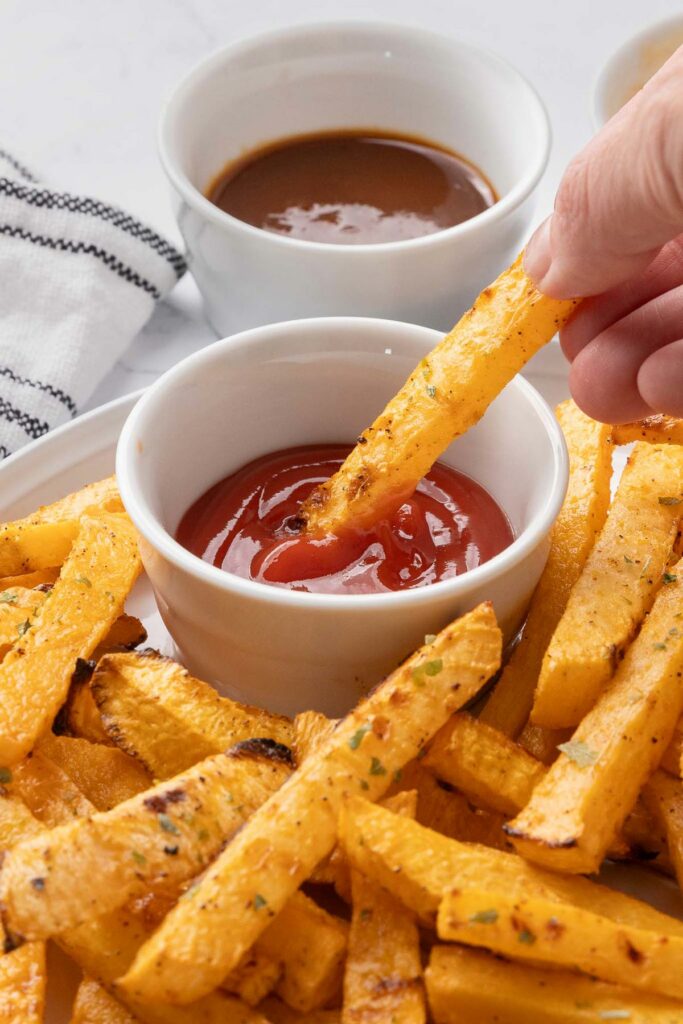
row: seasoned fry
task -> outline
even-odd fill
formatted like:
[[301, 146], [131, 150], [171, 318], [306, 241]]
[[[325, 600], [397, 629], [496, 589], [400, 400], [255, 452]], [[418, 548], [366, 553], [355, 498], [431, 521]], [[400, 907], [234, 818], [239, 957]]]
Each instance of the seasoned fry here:
[[464, 714], [453, 716], [434, 738], [423, 761], [424, 766], [438, 777], [462, 791], [481, 807], [509, 815], [515, 814], [528, 800], [536, 783], [545, 775], [545, 768], [525, 751], [501, 732]]
[[78, 658], [87, 659], [105, 636], [120, 613], [124, 602], [141, 568], [135, 530], [127, 517], [117, 514], [106, 514], [97, 519], [85, 518], [81, 521], [80, 533], [58, 580], [35, 622], [6, 656], [0, 666], [0, 764], [10, 766], [21, 760], [48, 729], [67, 694], [73, 670]]
[[519, 735], [529, 715], [544, 654], [564, 611], [571, 591], [606, 520], [610, 499], [611, 461], [610, 428], [585, 416], [572, 400], [568, 400], [557, 406], [556, 413], [567, 443], [570, 469], [567, 494], [553, 529], [551, 547], [545, 569], [534, 593], [522, 637], [481, 713], [480, 719], [513, 738]]
[[643, 800], [658, 826], [664, 831], [668, 850], [678, 882], [679, 887], [683, 889], [683, 784], [680, 779], [674, 778], [662, 771], [656, 771], [643, 789]]
[[78, 987], [70, 1024], [137, 1024], [138, 1019], [96, 981], [86, 976]]
[[683, 1007], [678, 1002], [591, 979], [563, 970], [544, 971], [525, 965], [508, 962], [481, 951], [455, 946], [434, 946], [425, 975], [429, 1003], [435, 1024], [550, 1024], [594, 1024], [606, 1021], [626, 1021], [630, 1024], [683, 1024]]
[[0, 1020], [5, 1024], [42, 1024], [44, 1018], [46, 983], [45, 948], [43, 943], [29, 943], [0, 957]]
[[353, 911], [349, 941], [349, 949], [344, 978], [344, 995], [342, 1024], [382, 1024], [388, 1020], [397, 1024], [423, 1024], [426, 1017], [419, 935], [414, 915], [392, 896], [357, 871], [352, 871], [351, 882]]
[[490, 287], [486, 288], [449, 334], [426, 356], [370, 428], [364, 431], [357, 445], [331, 480], [317, 488], [301, 509], [309, 533], [335, 533], [349, 526], [364, 528], [396, 508], [414, 489], [448, 445], [477, 422], [495, 398], [522, 367], [563, 325], [577, 306], [577, 301], [556, 301], [540, 294], [526, 275], [520, 257]]
[[168, 778], [214, 754], [223, 752], [234, 744], [249, 738], [269, 738], [289, 746], [293, 739], [292, 724], [289, 719], [220, 697], [210, 685], [194, 678], [180, 665], [153, 652], [108, 655], [101, 659], [91, 682], [91, 689], [107, 733], [125, 751], [140, 760], [156, 778]]
[[648, 611], [661, 584], [672, 550], [683, 506], [683, 447], [642, 444], [636, 445], [625, 470], [604, 527], [570, 595], [565, 612], [554, 634], [544, 657], [531, 717], [534, 723], [550, 728], [560, 728], [578, 724], [591, 708], [613, 673], [644, 616]]
[[122, 512], [123, 508], [114, 477], [89, 485], [51, 505], [43, 507], [29, 517], [0, 525], [0, 576], [20, 575], [60, 566], [68, 555], [79, 532], [79, 520], [86, 516], [93, 516], [108, 512]]
[[296, 891], [260, 937], [255, 948], [281, 964], [282, 976], [276, 987], [277, 995], [294, 1009], [306, 1013], [316, 1010], [334, 1000], [341, 992], [344, 960], [347, 948], [349, 927], [346, 922], [326, 912], [301, 892]]
[[294, 735], [293, 742], [293, 749], [297, 765], [301, 764], [309, 754], [315, 751], [329, 736], [337, 725], [337, 720], [329, 719], [322, 713], [315, 711], [307, 711], [296, 715], [293, 724]]
[[634, 422], [612, 426], [612, 442], [617, 445], [623, 445], [639, 441], [657, 444], [683, 444], [683, 420], [662, 414], [658, 414]]
[[57, 731], [74, 737], [88, 740], [94, 743], [108, 745], [112, 747], [116, 745], [104, 728], [100, 713], [93, 698], [89, 683], [95, 668], [95, 662], [81, 660], [77, 665], [71, 683], [67, 699], [60, 712], [54, 726]]
[[73, 782], [66, 772], [37, 749], [27, 758], [12, 769], [10, 782], [6, 786], [8, 792], [25, 803], [32, 815], [49, 828], [71, 821], [75, 818], [93, 813], [95, 808]]
[[402, 665], [342, 721], [326, 743], [310, 756], [279, 792], [260, 808], [207, 871], [196, 892], [204, 910], [199, 916], [188, 900], [178, 904], [140, 954], [121, 984], [128, 993], [150, 1000], [186, 1002], [212, 989], [237, 963], [316, 865], [332, 851], [336, 840], [338, 812], [345, 794], [360, 789], [376, 800], [387, 790], [396, 771], [413, 758], [450, 715], [474, 695], [496, 670], [500, 660], [502, 638], [490, 604], [482, 605], [449, 626]]
[[152, 780], [145, 768], [121, 750], [80, 739], [47, 733], [40, 742], [39, 751], [65, 772], [87, 799], [100, 811], [108, 810], [152, 785]]
[[[240, 750], [210, 758], [177, 777], [145, 791], [110, 810], [72, 821], [42, 837], [19, 844], [7, 855], [0, 880], [0, 891], [10, 932], [25, 938], [46, 938], [82, 924], [96, 914], [103, 914], [123, 905], [131, 896], [141, 894], [159, 877], [169, 886], [177, 885], [201, 872], [221, 848], [224, 842], [287, 777], [290, 768], [275, 757], [250, 756], [247, 761]], [[35, 887], [36, 877], [45, 879], [43, 886]], [[78, 871], [79, 885], [73, 886], [74, 871]]]
[[426, 925], [432, 927], [443, 896], [457, 885], [531, 896], [542, 896], [595, 913], [630, 928], [648, 930], [683, 939], [683, 923], [653, 909], [647, 904], [580, 877], [567, 877], [535, 867], [512, 854], [447, 838], [356, 796], [348, 798], [340, 817], [340, 841], [352, 866], [385, 888], [415, 912]]
[[683, 560], [673, 568], [639, 634], [627, 652], [613, 680], [535, 790], [529, 804], [506, 828], [518, 852], [532, 861], [566, 872], [590, 872], [596, 870], [636, 800], [640, 789], [657, 767], [671, 739], [683, 706]]
[[524, 895], [524, 885], [520, 884], [517, 891], [468, 880], [457, 879], [460, 889], [444, 896], [438, 912], [437, 929], [439, 938], [485, 948], [515, 959], [530, 960], [553, 967], [576, 968], [599, 979], [679, 999], [683, 998], [683, 979], [680, 968], [683, 954], [683, 936], [664, 934], [614, 921], [588, 909], [574, 906], [552, 896]]

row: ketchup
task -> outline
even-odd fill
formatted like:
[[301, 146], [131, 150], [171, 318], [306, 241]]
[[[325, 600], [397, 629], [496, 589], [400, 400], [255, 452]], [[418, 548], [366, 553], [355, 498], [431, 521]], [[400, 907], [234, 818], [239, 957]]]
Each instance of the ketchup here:
[[488, 560], [512, 543], [513, 535], [507, 516], [483, 487], [470, 478], [438, 462], [418, 486], [414, 494], [391, 515], [368, 530], [347, 531], [341, 536], [309, 537], [301, 533], [300, 505], [315, 486], [327, 480], [340, 466], [352, 447], [339, 445], [317, 445], [282, 450], [254, 460], [213, 486], [189, 508], [178, 527], [177, 540], [187, 549], [213, 565], [244, 578], [297, 591], [340, 594], [365, 594], [413, 588], [456, 577]]

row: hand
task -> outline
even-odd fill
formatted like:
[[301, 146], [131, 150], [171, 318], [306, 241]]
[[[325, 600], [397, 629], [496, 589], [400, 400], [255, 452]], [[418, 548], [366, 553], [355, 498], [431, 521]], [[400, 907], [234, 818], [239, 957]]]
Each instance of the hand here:
[[682, 46], [642, 91], [621, 110], [571, 163], [560, 184], [553, 215], [539, 228], [526, 249], [525, 267], [542, 292], [555, 297], [589, 296], [560, 335], [563, 351], [571, 362], [570, 385], [574, 399], [588, 415], [606, 422], [626, 422], [659, 412], [683, 417], [683, 50]]

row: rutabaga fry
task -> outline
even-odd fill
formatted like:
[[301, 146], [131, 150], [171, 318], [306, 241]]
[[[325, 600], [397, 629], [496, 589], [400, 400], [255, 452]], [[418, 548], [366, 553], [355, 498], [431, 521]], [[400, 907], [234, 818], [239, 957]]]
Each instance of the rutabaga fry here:
[[120, 985], [135, 998], [173, 1002], [189, 1002], [215, 987], [250, 948], [300, 885], [336, 844], [339, 809], [346, 794], [361, 791], [374, 800], [382, 796], [402, 766], [415, 757], [450, 714], [472, 697], [498, 668], [502, 638], [490, 604], [482, 605], [449, 626], [402, 665], [343, 720], [325, 744], [307, 758], [292, 778], [254, 815], [202, 877], [193, 899], [180, 902], [142, 951]]
[[557, 627], [544, 657], [531, 717], [534, 723], [553, 729], [576, 725], [588, 713], [619, 663], [625, 650], [650, 607], [666, 573], [683, 508], [683, 446], [636, 444], [624, 472], [605, 524], [570, 595], [565, 612]]
[[356, 871], [351, 872], [352, 904], [353, 908], [348, 953], [344, 977], [344, 993], [342, 1024], [383, 1024], [386, 1020], [396, 1024], [424, 1024], [426, 1016], [419, 934], [414, 914], [375, 883]]
[[482, 951], [455, 946], [434, 946], [425, 975], [430, 1007], [435, 1024], [537, 1024], [599, 1024], [606, 1021], [625, 1021], [629, 1024], [683, 1024], [683, 1006], [679, 1002], [594, 980], [568, 971], [558, 970], [547, 971], [503, 960]]
[[521, 255], [492, 285], [485, 289], [449, 334], [425, 357], [373, 424], [361, 434], [360, 441], [334, 476], [315, 490], [301, 508], [307, 531], [314, 534], [335, 533], [349, 527], [366, 527], [381, 518], [412, 494], [417, 484], [451, 442], [474, 425], [497, 396], [522, 367], [563, 326], [579, 302], [551, 299], [539, 293], [524, 271]]
[[48, 600], [44, 604], [33, 624], [24, 633], [0, 665], [0, 764], [10, 766], [22, 759], [49, 728], [60, 706], [66, 698], [77, 658], [87, 659], [106, 635], [122, 610], [123, 604], [141, 569], [136, 532], [127, 516], [112, 513], [82, 520], [78, 537]]
[[683, 560], [668, 573], [670, 581], [662, 586], [650, 613], [609, 686], [562, 749], [562, 753], [536, 787], [528, 805], [506, 828], [517, 849], [524, 857], [555, 870], [580, 873], [596, 871], [648, 778], [655, 771], [671, 739], [683, 706]]
[[114, 476], [105, 480], [94, 483], [50, 505], [41, 507], [37, 512], [23, 519], [0, 525], [0, 576], [4, 577], [35, 572], [61, 565], [68, 555], [79, 531], [79, 520], [86, 515], [96, 516], [106, 512], [122, 512], [123, 508]]
[[577, 969], [602, 980], [678, 999], [683, 999], [683, 977], [680, 969], [683, 956], [683, 937], [636, 927], [612, 920], [586, 908], [574, 906], [551, 896], [523, 895], [490, 884], [480, 885], [473, 881], [458, 879], [459, 889], [445, 895], [439, 908], [437, 930], [439, 938], [485, 948], [517, 960], [532, 960], [539, 965]]
[[139, 1024], [139, 1020], [101, 985], [93, 979], [85, 977], [79, 986], [74, 1003], [70, 1024]]
[[211, 755], [222, 752], [243, 739], [267, 737], [290, 746], [293, 738], [292, 724], [287, 718], [220, 697], [210, 685], [194, 678], [178, 663], [152, 652], [108, 655], [100, 660], [90, 685], [106, 731], [121, 749], [140, 760], [156, 778], [169, 778]]
[[455, 884], [507, 892], [521, 896], [544, 896], [593, 912], [625, 926], [683, 938], [683, 923], [655, 910], [647, 904], [580, 877], [564, 876], [535, 867], [517, 856], [491, 848], [449, 839], [414, 822], [401, 817], [356, 796], [348, 799], [340, 817], [340, 842], [352, 866], [381, 885], [414, 911], [428, 927], [433, 927], [442, 898]]
[[143, 766], [122, 751], [115, 748], [72, 737], [57, 736], [50, 732], [45, 734], [37, 749], [54, 764], [63, 770], [98, 811], [106, 811], [151, 786], [153, 780]]
[[520, 734], [530, 712], [544, 654], [564, 611], [571, 591], [605, 522], [610, 501], [611, 462], [610, 427], [592, 420], [580, 411], [573, 401], [569, 400], [557, 406], [556, 413], [567, 443], [569, 458], [569, 478], [567, 494], [553, 529], [551, 547], [544, 571], [533, 595], [521, 640], [514, 650], [480, 716], [480, 720], [515, 738]]
[[[33, 840], [18, 844], [7, 856], [0, 879], [0, 890], [9, 931], [25, 938], [45, 938], [79, 926], [93, 917], [121, 907], [131, 896], [140, 895], [159, 877], [169, 886], [176, 886], [203, 870], [226, 841], [287, 777], [291, 768], [276, 757], [242, 756], [238, 751], [215, 755], [178, 776], [142, 792], [109, 811], [78, 819]], [[73, 885], [74, 872], [78, 873], [79, 885]]]

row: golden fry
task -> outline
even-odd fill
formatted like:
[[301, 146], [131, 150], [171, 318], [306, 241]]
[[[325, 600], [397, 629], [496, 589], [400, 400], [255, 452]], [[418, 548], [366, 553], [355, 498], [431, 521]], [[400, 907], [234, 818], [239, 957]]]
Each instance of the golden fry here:
[[641, 441], [657, 444], [683, 444], [683, 420], [661, 414], [657, 414], [635, 422], [612, 426], [612, 440], [614, 444], [621, 445]]
[[544, 657], [531, 717], [534, 723], [553, 729], [576, 725], [591, 708], [622, 658], [624, 652], [652, 603], [668, 566], [683, 506], [683, 447], [651, 445], [637, 444], [625, 470], [604, 527], [570, 595], [565, 612], [554, 634]]
[[567, 443], [570, 468], [567, 494], [553, 529], [551, 547], [545, 568], [532, 599], [522, 637], [480, 715], [480, 720], [516, 739], [529, 716], [544, 654], [564, 611], [571, 591], [605, 522], [610, 501], [611, 462], [610, 427], [592, 420], [580, 411], [573, 401], [569, 400], [558, 405], [556, 413]]
[[79, 986], [73, 1008], [70, 1024], [138, 1024], [138, 1019], [111, 995], [97, 981], [86, 977]]
[[110, 746], [106, 746], [86, 740], [47, 733], [39, 743], [39, 751], [65, 772], [87, 799], [100, 811], [108, 810], [152, 785], [152, 780], [145, 768], [122, 751]]
[[540, 294], [524, 271], [521, 256], [491, 286], [485, 289], [449, 334], [422, 361], [369, 429], [364, 430], [359, 442], [335, 475], [315, 490], [301, 510], [309, 533], [335, 533], [347, 527], [365, 527], [384, 516], [412, 494], [417, 484], [451, 442], [474, 425], [497, 396], [522, 367], [562, 327], [577, 306], [577, 301], [558, 301]]

